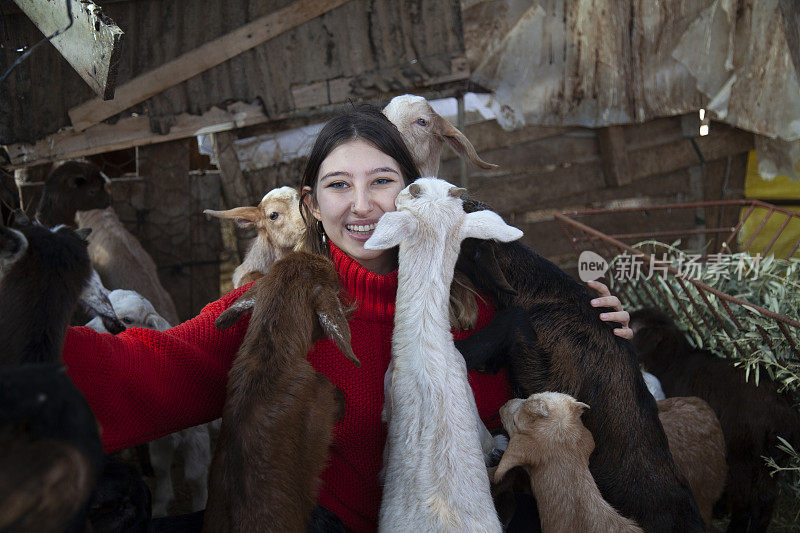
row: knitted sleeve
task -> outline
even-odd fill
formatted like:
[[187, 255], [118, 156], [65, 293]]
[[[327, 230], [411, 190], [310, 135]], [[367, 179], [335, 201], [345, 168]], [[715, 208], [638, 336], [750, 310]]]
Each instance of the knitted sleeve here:
[[249, 288], [248, 284], [205, 306], [198, 316], [163, 332], [139, 328], [131, 328], [115, 336], [97, 332], [85, 327], [68, 327], [63, 350], [63, 358], [69, 375], [85, 396], [101, 427], [104, 449], [109, 452], [152, 440], [172, 432], [210, 421], [221, 416], [226, 393], [227, 374], [246, 331], [248, 318], [243, 319], [229, 330], [219, 332], [213, 324], [215, 319]]

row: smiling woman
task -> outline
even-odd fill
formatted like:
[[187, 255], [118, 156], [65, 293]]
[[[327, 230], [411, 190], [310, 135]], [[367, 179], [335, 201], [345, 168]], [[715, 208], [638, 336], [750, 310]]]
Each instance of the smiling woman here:
[[[366, 250], [363, 244], [372, 234], [378, 221], [383, 213], [395, 210], [395, 198], [406, 184], [397, 161], [361, 138], [340, 144], [325, 159], [319, 169], [320, 176], [315, 193], [306, 195], [304, 199], [315, 219], [321, 222], [326, 236], [342, 250], [368, 270], [380, 274], [388, 273], [396, 268], [396, 255], [382, 250]], [[311, 187], [305, 186], [304, 191], [311, 192]]]

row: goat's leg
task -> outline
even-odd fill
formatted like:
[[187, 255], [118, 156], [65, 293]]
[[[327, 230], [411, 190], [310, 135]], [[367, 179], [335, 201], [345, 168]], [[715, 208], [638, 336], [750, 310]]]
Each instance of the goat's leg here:
[[211, 460], [210, 438], [208, 425], [200, 425], [182, 430], [182, 448], [184, 455], [184, 475], [186, 482], [190, 489], [192, 501], [192, 511], [198, 511], [205, 508], [208, 494], [207, 489], [208, 472]]
[[500, 434], [493, 437], [481, 419], [476, 405], [471, 387], [467, 384], [466, 386], [468, 395], [476, 424], [476, 428], [480, 441], [483, 454], [484, 462], [487, 467], [496, 466], [508, 445], [508, 440], [504, 435]]
[[750, 505], [751, 509], [748, 533], [763, 533], [767, 530], [771, 520], [778, 492], [777, 481], [774, 477], [770, 476], [768, 469], [762, 465], [759, 469], [752, 493]]
[[167, 516], [168, 507], [174, 496], [171, 474], [171, 468], [175, 450], [178, 446], [180, 437], [176, 434], [171, 434], [156, 440], [149, 443], [150, 457], [154, 472], [156, 485], [153, 494], [152, 514], [154, 517]]

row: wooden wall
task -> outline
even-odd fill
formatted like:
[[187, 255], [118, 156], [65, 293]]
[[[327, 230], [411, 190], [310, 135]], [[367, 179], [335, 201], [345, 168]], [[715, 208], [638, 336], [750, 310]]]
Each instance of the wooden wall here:
[[[743, 198], [747, 153], [753, 146], [753, 134], [718, 123], [712, 123], [710, 136], [696, 136], [691, 118], [669, 117], [641, 124], [618, 127], [621, 134], [617, 152], [601, 145], [600, 139], [606, 131], [583, 128], [529, 127], [513, 132], [504, 131], [493, 121], [466, 126], [464, 131], [484, 160], [500, 165], [499, 169], [484, 172], [468, 166], [466, 182], [471, 195], [489, 204], [503, 216], [525, 232], [524, 241], [545, 256], [566, 267], [577, 261], [577, 256], [553, 217], [554, 213], [566, 210]], [[682, 223], [678, 212], [635, 222], [641, 232], [653, 231]], [[458, 158], [449, 149], [444, 156], [440, 176], [458, 183], [461, 178]], [[612, 216], [603, 225], [604, 232], [621, 232], [633, 223], [631, 217]], [[614, 182], [608, 169], [615, 167], [621, 171], [623, 183]], [[718, 216], [710, 210], [704, 216], [710, 220]], [[725, 214], [729, 223], [736, 215], [729, 212]]]

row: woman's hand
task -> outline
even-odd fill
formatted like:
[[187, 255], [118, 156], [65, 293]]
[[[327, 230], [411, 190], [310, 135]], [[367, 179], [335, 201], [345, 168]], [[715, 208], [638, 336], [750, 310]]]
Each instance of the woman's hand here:
[[586, 284], [601, 296], [590, 301], [593, 307], [610, 307], [617, 310], [613, 312], [605, 312], [600, 314], [601, 320], [606, 321], [619, 322], [623, 327], [613, 329], [614, 334], [620, 337], [630, 340], [633, 336], [633, 330], [628, 327], [629, 325], [630, 316], [628, 312], [624, 310], [620, 301], [617, 297], [612, 295], [606, 285], [598, 281], [590, 281]]

